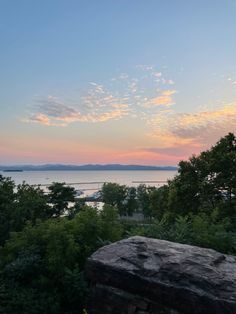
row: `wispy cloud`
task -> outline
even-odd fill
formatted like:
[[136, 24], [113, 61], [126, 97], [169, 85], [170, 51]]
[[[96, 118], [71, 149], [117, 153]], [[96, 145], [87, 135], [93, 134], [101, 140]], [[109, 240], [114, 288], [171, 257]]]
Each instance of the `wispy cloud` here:
[[51, 108], [49, 103], [49, 105], [43, 104], [45, 105], [40, 105], [40, 109], [41, 109], [40, 113], [36, 113], [31, 115], [26, 119], [24, 120], [25, 122], [38, 123], [45, 125], [52, 126], [66, 126], [71, 123], [76, 121], [85, 122], [104, 122], [113, 119], [117, 119], [123, 116], [128, 114], [128, 110], [126, 104], [114, 104], [111, 106], [111, 110], [91, 113], [82, 114], [74, 108], [68, 107], [64, 105], [62, 106], [58, 104], [54, 104]]
[[162, 90], [164, 91], [160, 91], [158, 96], [157, 97], [151, 98], [144, 102], [143, 106], [147, 108], [149, 108], [155, 106], [170, 106], [174, 104], [175, 103], [172, 96], [173, 95], [176, 93], [176, 90]]
[[36, 114], [32, 115], [31, 116], [25, 119], [22, 119], [24, 123], [25, 122], [30, 122], [39, 123], [45, 125], [50, 125], [50, 119], [45, 115], [41, 113]]
[[142, 116], [155, 113], [159, 110], [157, 106], [169, 106], [174, 104], [173, 96], [177, 90], [168, 89], [173, 82], [172, 80], [164, 78], [162, 73], [153, 66], [143, 66], [136, 66], [136, 72], [132, 74], [124, 73], [119, 74], [117, 77], [112, 79], [105, 85], [92, 81], [88, 83], [87, 90], [81, 94], [78, 94], [74, 100], [69, 102], [58, 97], [52, 96], [43, 97], [36, 100], [31, 113], [22, 121], [27, 122], [37, 123], [49, 126], [66, 126], [71, 123], [76, 122], [105, 122], [114, 119], [119, 119], [129, 114], [133, 117]]
[[181, 146], [190, 148], [192, 152], [199, 151], [207, 147], [216, 141], [222, 136], [229, 132], [236, 132], [236, 103], [230, 103], [230, 104], [221, 106], [213, 110], [205, 111], [200, 111], [193, 113], [177, 113], [172, 110], [168, 112], [162, 112], [156, 115], [152, 120], [153, 131], [150, 135], [156, 139], [156, 143], [160, 145], [156, 151], [160, 152], [160, 148], [166, 149], [175, 153]]
[[118, 119], [128, 114], [129, 110], [127, 103], [123, 103], [123, 99], [115, 97], [110, 93], [106, 91], [104, 87], [100, 84], [90, 82], [90, 87], [88, 90], [87, 94], [80, 97], [78, 104], [68, 105], [57, 97], [49, 96], [43, 99], [37, 100], [37, 104], [33, 108], [35, 112], [30, 114], [24, 121], [25, 122], [39, 123], [44, 125], [53, 126], [66, 126], [73, 122], [104, 122], [113, 119]]

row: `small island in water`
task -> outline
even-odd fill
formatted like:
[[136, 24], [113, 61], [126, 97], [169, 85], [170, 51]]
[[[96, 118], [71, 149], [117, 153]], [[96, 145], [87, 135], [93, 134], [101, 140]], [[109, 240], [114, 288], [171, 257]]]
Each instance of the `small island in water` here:
[[23, 172], [23, 169], [4, 169], [3, 172]]

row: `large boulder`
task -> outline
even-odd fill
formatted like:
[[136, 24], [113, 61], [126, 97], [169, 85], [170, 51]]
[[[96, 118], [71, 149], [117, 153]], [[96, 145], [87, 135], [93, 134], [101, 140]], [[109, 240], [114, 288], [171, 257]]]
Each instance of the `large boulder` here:
[[236, 314], [236, 257], [219, 253], [214, 250], [149, 238], [135, 236], [104, 247], [95, 252], [87, 261], [86, 272], [91, 283], [88, 307], [89, 314], [108, 314], [112, 313], [123, 314], [143, 313], [162, 314], [201, 314]]

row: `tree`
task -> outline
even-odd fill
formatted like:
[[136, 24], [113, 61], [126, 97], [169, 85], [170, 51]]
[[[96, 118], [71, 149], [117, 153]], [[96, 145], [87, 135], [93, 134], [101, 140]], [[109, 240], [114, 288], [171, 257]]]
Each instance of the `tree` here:
[[228, 215], [235, 216], [236, 212], [236, 195], [235, 191], [236, 183], [236, 137], [231, 133], [222, 138], [210, 149], [202, 153], [198, 156], [193, 156], [187, 161], [180, 161], [179, 166], [178, 175], [169, 184], [170, 193], [169, 198], [169, 205], [171, 210], [174, 210], [180, 213], [187, 213], [191, 212], [196, 213], [202, 210], [210, 212], [214, 210], [217, 206], [222, 209], [222, 215]]
[[103, 209], [100, 214], [101, 218], [101, 231], [102, 229], [101, 236], [101, 244], [104, 245], [121, 239], [122, 237], [123, 229], [118, 218], [119, 214], [116, 208], [110, 205], [104, 204]]
[[68, 214], [68, 218], [70, 219], [73, 219], [77, 213], [78, 213], [85, 207], [86, 203], [85, 199], [84, 198], [80, 198], [76, 200], [72, 208], [71, 206]]
[[25, 183], [18, 185], [16, 195], [16, 200], [13, 212], [12, 213], [12, 218], [11, 227], [12, 231], [18, 231], [22, 230], [26, 223], [36, 224], [37, 220], [47, 220], [50, 216], [50, 208], [47, 202], [47, 198], [43, 191], [38, 187], [33, 187]]
[[150, 199], [150, 193], [151, 189], [145, 185], [143, 184], [142, 184], [137, 187], [137, 201], [139, 210], [142, 212], [145, 217], [151, 217]]
[[234, 198], [235, 201], [236, 176], [236, 138], [233, 133], [229, 133], [229, 134], [220, 140], [212, 149], [209, 153], [210, 157], [210, 163], [211, 177], [212, 183], [217, 189], [220, 193], [221, 199], [225, 200], [231, 204]]
[[52, 314], [63, 313], [82, 313], [85, 297], [84, 282], [83, 277], [78, 265], [80, 250], [73, 233], [73, 227], [71, 221], [62, 218], [61, 220], [49, 220], [34, 226], [27, 226], [23, 231], [12, 234], [12, 236], [1, 251], [1, 277], [4, 285], [7, 302], [4, 313], [11, 314], [17, 313], [22, 314], [38, 314], [44, 312]]
[[52, 216], [54, 217], [58, 217], [66, 213], [69, 209], [68, 204], [69, 206], [69, 202], [75, 202], [76, 191], [73, 187], [65, 186], [65, 183], [54, 183], [47, 189], [49, 189], [48, 200], [51, 205], [52, 203]]
[[4, 242], [8, 239], [10, 230], [11, 228], [11, 221], [12, 211], [14, 207], [15, 197], [14, 188], [15, 190], [15, 184], [10, 178], [6, 178], [1, 175], [0, 176], [0, 245], [4, 244]]
[[108, 205], [116, 206], [118, 210], [120, 215], [125, 215], [126, 213], [125, 202], [124, 202], [127, 195], [127, 187], [124, 185], [120, 185], [116, 183], [105, 183], [102, 188], [102, 197], [105, 204], [110, 204]]
[[169, 187], [166, 185], [162, 186], [157, 189], [153, 189], [150, 191], [149, 198], [150, 205], [149, 208], [149, 217], [151, 216], [156, 218], [160, 218], [167, 212], [169, 208], [168, 207]]
[[123, 229], [118, 218], [118, 214], [116, 209], [109, 205], [105, 205], [103, 211], [99, 212], [96, 209], [86, 206], [71, 220], [64, 217], [57, 219], [50, 219], [32, 226], [28, 225], [20, 232], [12, 233], [10, 238], [0, 252], [0, 300], [7, 300], [0, 304], [0, 309], [5, 314], [39, 314], [43, 312], [51, 314], [63, 313], [70, 314], [83, 313], [83, 309], [86, 301], [87, 285], [83, 275], [83, 271], [86, 260], [94, 251], [105, 244], [120, 240], [123, 232]]
[[138, 204], [137, 201], [136, 192], [136, 188], [134, 187], [128, 187], [127, 189], [126, 196], [123, 202], [124, 208], [125, 206], [125, 211], [126, 215], [131, 216], [132, 216], [135, 211], [137, 211]]

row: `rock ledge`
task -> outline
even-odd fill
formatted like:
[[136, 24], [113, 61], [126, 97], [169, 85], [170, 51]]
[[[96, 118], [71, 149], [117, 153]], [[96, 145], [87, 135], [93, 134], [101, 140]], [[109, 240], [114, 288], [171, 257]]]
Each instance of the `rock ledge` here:
[[135, 314], [203, 314], [236, 314], [236, 257], [222, 254], [210, 249], [206, 249], [167, 241], [135, 236], [104, 247], [95, 252], [87, 261], [86, 272], [91, 284], [89, 303], [89, 314]]

